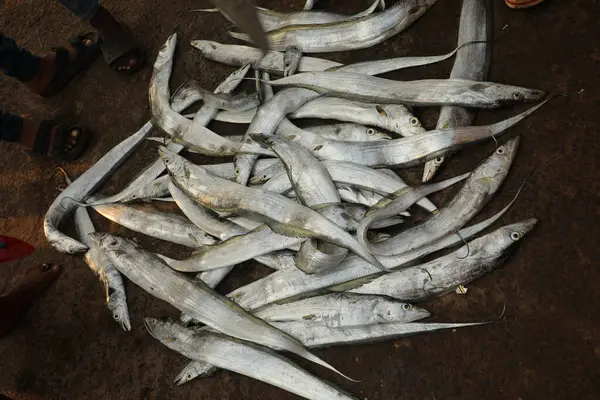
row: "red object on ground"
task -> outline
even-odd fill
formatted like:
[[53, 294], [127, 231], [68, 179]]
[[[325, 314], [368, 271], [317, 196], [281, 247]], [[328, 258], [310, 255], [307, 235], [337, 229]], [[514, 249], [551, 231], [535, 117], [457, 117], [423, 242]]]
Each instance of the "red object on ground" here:
[[30, 254], [35, 250], [33, 246], [25, 242], [18, 239], [6, 236], [0, 235], [0, 263], [15, 260]]

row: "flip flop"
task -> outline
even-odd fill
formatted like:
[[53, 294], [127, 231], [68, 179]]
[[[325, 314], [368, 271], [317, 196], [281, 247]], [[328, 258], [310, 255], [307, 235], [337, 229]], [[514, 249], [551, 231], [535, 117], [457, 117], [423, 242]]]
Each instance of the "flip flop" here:
[[511, 8], [516, 9], [520, 9], [532, 7], [539, 4], [545, 0], [505, 0], [506, 5]]
[[[85, 150], [92, 136], [90, 132], [80, 127], [70, 127], [59, 125], [55, 122], [50, 120], [46, 120], [41, 122], [37, 131], [33, 148], [30, 152], [31, 155], [44, 156], [49, 155], [63, 161], [72, 161], [79, 157]], [[52, 149], [50, 145], [52, 134], [52, 130], [57, 126], [52, 143]], [[75, 144], [69, 148], [68, 145], [71, 138], [75, 138]], [[78, 133], [75, 135], [72, 133]]]
[[[93, 32], [74, 36], [69, 39], [69, 43], [74, 49], [76, 53], [75, 59], [71, 60], [68, 50], [64, 47], [52, 48], [55, 53], [56, 71], [54, 76], [41, 95], [46, 98], [53, 96], [60, 91], [78, 74], [90, 66], [100, 54], [100, 37], [98, 33]], [[89, 40], [93, 43], [88, 46], [84, 45], [84, 40]]]
[[[104, 58], [109, 67], [117, 72], [132, 73], [138, 70], [145, 63], [145, 55], [129, 29], [123, 25], [119, 23], [119, 29], [117, 29], [109, 35], [103, 36], [100, 44], [100, 48]], [[120, 70], [116, 69], [115, 62], [124, 56], [133, 52], [137, 53], [138, 61], [132, 68]]]

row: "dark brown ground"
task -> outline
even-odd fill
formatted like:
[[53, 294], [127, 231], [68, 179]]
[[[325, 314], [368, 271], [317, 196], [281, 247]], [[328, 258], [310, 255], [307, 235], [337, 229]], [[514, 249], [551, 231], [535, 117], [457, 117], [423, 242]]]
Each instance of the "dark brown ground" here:
[[[520, 151], [506, 184], [483, 214], [488, 215], [504, 206], [533, 168], [537, 167], [513, 209], [501, 220], [504, 224], [536, 216], [542, 221], [505, 266], [471, 285], [467, 297], [453, 294], [426, 304], [438, 321], [478, 321], [497, 316], [507, 300], [506, 318], [487, 326], [429, 334], [392, 342], [324, 350], [316, 352], [347, 374], [363, 381], [353, 384], [315, 366], [302, 362], [308, 369], [367, 399], [505, 398], [510, 399], [588, 399], [600, 397], [599, 251], [595, 248], [600, 237], [597, 133], [599, 129], [600, 5], [596, 0], [550, 1], [528, 12], [510, 11], [498, 0], [494, 2], [496, 38], [490, 80], [568, 94], [568, 98], [555, 100], [510, 132], [523, 135]], [[183, 398], [218, 399], [291, 399], [296, 397], [266, 384], [227, 372], [177, 388], [171, 381], [187, 361], [151, 338], [143, 329], [143, 316], [178, 315], [175, 309], [128, 284], [132, 333], [122, 332], [105, 308], [101, 286], [79, 257], [60, 254], [49, 248], [42, 233], [42, 216], [63, 183], [50, 160], [32, 160], [14, 146], [1, 144], [0, 232], [31, 242], [39, 250], [27, 259], [0, 266], [0, 288], [31, 264], [53, 261], [64, 265], [64, 274], [10, 336], [0, 340], [0, 392], [22, 399], [166, 399]], [[55, 117], [93, 127], [96, 135], [90, 154], [66, 169], [75, 177], [149, 118], [147, 93], [151, 62], [137, 75], [121, 76], [99, 61], [54, 100], [43, 101], [9, 78], [1, 75], [0, 104], [3, 109], [40, 118]], [[187, 43], [192, 39], [210, 39], [230, 42], [221, 16], [183, 13], [187, 8], [207, 6], [207, 1], [122, 1], [107, 0], [103, 4], [131, 27], [153, 59], [166, 37], [175, 31], [181, 35], [172, 87], [191, 77], [213, 89], [232, 69], [202, 59]], [[443, 0], [406, 32], [372, 49], [328, 56], [346, 62], [403, 55], [443, 54], [455, 46], [460, 6], [459, 0]], [[86, 27], [55, 2], [7, 0], [1, 10], [0, 29], [34, 51], [46, 51]], [[152, 144], [145, 144], [103, 190], [109, 194], [118, 189], [156, 155]], [[453, 158], [444, 170], [444, 177], [470, 169], [495, 148], [491, 141]], [[453, 62], [391, 74], [396, 79], [445, 78]], [[259, 276], [265, 270], [241, 267], [222, 286], [223, 293]], [[348, 12], [365, 8], [367, 1], [322, 1], [322, 7]], [[264, 6], [281, 10], [300, 9], [302, 1], [270, 1], [258, 2]], [[513, 109], [482, 113], [477, 123], [492, 122], [518, 111]], [[428, 128], [435, 126], [435, 111], [420, 115]], [[160, 249], [175, 255], [181, 250], [160, 242]], [[117, 230], [116, 226], [96, 218], [99, 228]], [[234, 131], [222, 124], [213, 127], [220, 132]], [[451, 192], [438, 199], [442, 203], [450, 198]]]

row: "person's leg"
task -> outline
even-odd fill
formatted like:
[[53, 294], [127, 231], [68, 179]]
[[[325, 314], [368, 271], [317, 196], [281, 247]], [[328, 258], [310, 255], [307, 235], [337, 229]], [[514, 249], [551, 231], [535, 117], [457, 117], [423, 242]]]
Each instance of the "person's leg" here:
[[7, 293], [0, 296], [0, 337], [4, 336], [9, 333], [19, 320], [24, 316], [32, 301], [38, 298], [43, 292], [60, 274], [60, 267], [57, 265], [51, 265], [45, 264], [41, 266], [32, 268], [16, 282], [13, 288]]
[[[66, 72], [57, 70], [57, 52], [53, 51], [48, 53], [42, 57], [37, 56], [25, 49], [21, 47], [11, 38], [4, 35], [0, 31], [0, 68], [4, 73], [21, 81], [35, 93], [42, 95], [56, 78], [59, 72]], [[76, 49], [73, 45], [69, 45], [64, 49], [65, 59], [64, 65], [70, 61], [75, 62], [78, 56], [82, 56], [83, 52]], [[84, 39], [81, 44], [89, 49], [94, 44], [91, 39]], [[71, 66], [74, 70], [70, 71], [72, 76], [76, 75], [83, 66]], [[65, 85], [58, 85], [58, 89]]]
[[13, 38], [4, 36], [0, 31], [0, 68], [4, 73], [21, 81], [27, 81], [32, 79], [37, 75], [42, 59], [23, 48], [17, 45]]
[[0, 140], [3, 141], [14, 142], [18, 142], [21, 138], [21, 134], [23, 126], [23, 118], [13, 114], [5, 113], [0, 109]]
[[105, 42], [116, 42], [121, 45], [119, 47], [112, 43], [113, 47], [118, 54], [119, 50], [121, 53], [116, 55], [115, 59], [109, 59], [109, 63], [110, 67], [116, 70], [123, 71], [133, 70], [139, 67], [143, 60], [141, 51], [138, 49], [132, 38], [115, 17], [99, 4], [99, 0], [59, 0], [60, 3], [68, 9], [75, 15], [83, 20], [88, 21], [91, 26], [99, 31]]
[[[40, 123], [26, 119], [14, 114], [6, 113], [0, 110], [0, 141], [14, 142], [18, 144], [25, 150], [29, 151], [34, 150], [36, 142], [36, 138], [40, 129]], [[75, 149], [81, 136], [81, 130], [74, 127], [71, 131], [69, 136], [62, 146], [63, 153], [68, 153]], [[45, 155], [51, 155], [54, 146], [54, 142], [57, 132], [61, 127], [55, 123], [47, 133], [41, 133], [49, 135], [48, 145], [45, 151]]]

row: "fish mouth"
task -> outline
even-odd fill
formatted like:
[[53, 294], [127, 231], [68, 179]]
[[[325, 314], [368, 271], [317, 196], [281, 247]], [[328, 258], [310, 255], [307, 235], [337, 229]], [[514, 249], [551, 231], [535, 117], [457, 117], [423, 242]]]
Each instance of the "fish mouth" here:
[[123, 330], [128, 332], [131, 331], [131, 326], [129, 318], [127, 312], [123, 312], [113, 311], [113, 317], [118, 316], [118, 320], [117, 318], [115, 318], [117, 321], [121, 326]]
[[536, 101], [540, 100], [546, 96], [546, 92], [541, 90], [532, 89], [530, 92], [529, 101]]
[[437, 171], [437, 166], [431, 165], [429, 162], [425, 164], [425, 167], [423, 173], [422, 182], [425, 183], [429, 182], [435, 175]]
[[165, 147], [163, 146], [159, 146], [158, 151], [159, 156], [160, 156], [163, 161], [167, 161], [170, 155], [170, 151]]
[[158, 319], [150, 317], [146, 317], [145, 319], [144, 317], [144, 325], [148, 332], [154, 337], [154, 333], [153, 331], [156, 325]]
[[526, 234], [530, 232], [535, 226], [537, 224], [539, 220], [536, 218], [532, 218], [527, 220], [520, 222], [519, 224], [519, 228], [523, 234]]
[[516, 136], [508, 141], [504, 144], [504, 149], [505, 147], [506, 151], [510, 156], [512, 159], [515, 156], [521, 140], [520, 136]]

